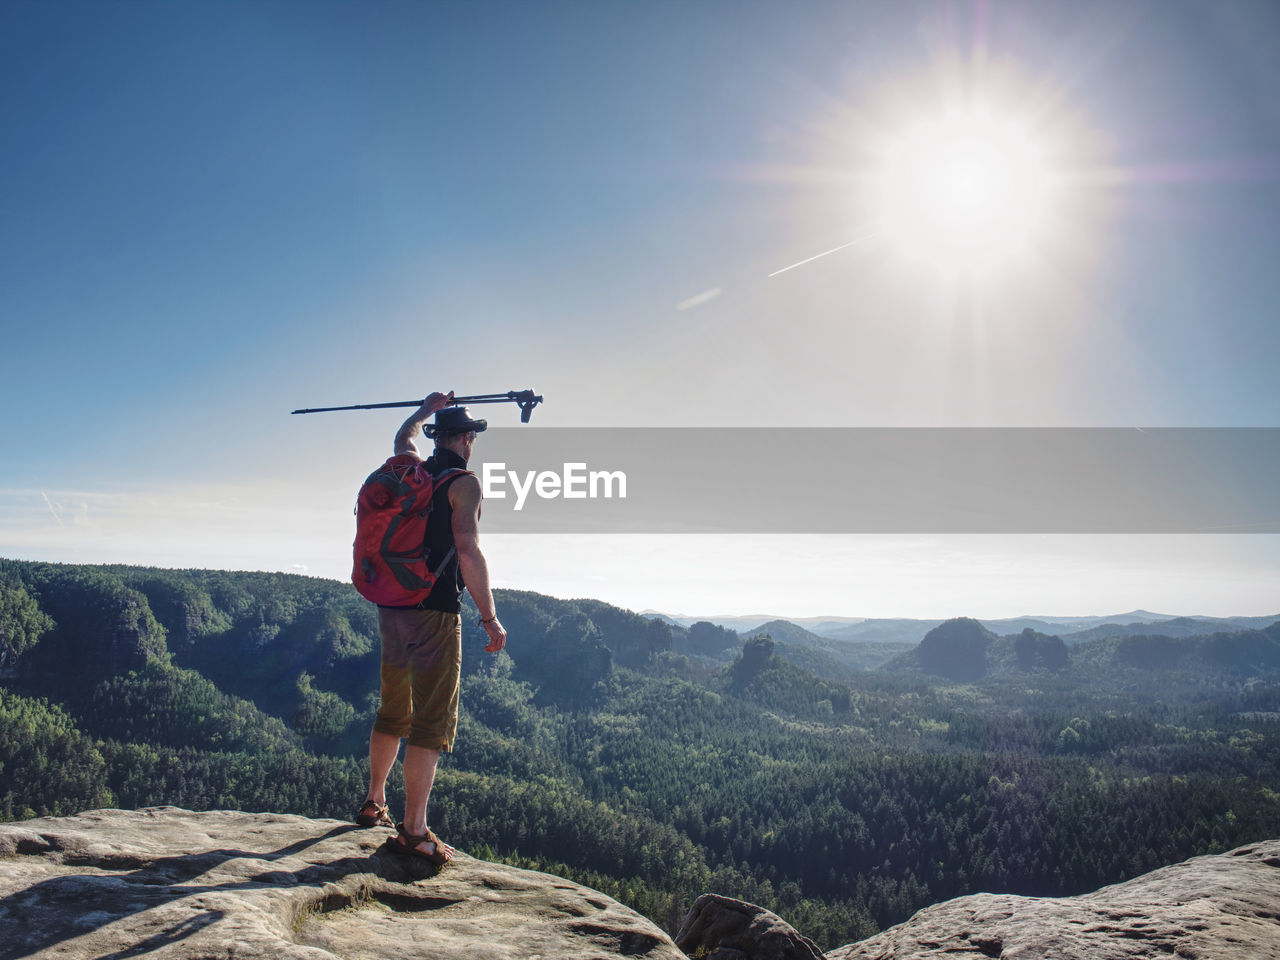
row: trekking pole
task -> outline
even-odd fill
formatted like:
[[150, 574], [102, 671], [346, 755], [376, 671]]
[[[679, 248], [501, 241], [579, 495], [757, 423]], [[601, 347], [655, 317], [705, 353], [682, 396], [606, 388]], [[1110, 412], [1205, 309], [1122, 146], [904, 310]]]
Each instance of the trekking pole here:
[[[543, 396], [534, 394], [532, 388], [520, 391], [513, 390], [508, 392], [454, 397], [448, 405], [514, 402], [520, 407], [522, 424], [529, 422], [534, 406], [543, 401]], [[375, 409], [401, 407], [420, 407], [423, 401], [415, 400], [317, 408], [294, 409], [290, 414], [303, 414], [349, 410]]]

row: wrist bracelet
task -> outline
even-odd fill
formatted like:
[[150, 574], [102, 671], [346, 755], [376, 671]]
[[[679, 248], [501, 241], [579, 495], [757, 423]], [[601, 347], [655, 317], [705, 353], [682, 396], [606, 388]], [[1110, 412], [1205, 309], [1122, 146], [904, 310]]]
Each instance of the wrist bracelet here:
[[493, 617], [487, 618], [482, 618], [478, 619], [478, 623], [482, 626], [488, 623], [497, 622], [498, 618], [497, 618], [496, 613]]

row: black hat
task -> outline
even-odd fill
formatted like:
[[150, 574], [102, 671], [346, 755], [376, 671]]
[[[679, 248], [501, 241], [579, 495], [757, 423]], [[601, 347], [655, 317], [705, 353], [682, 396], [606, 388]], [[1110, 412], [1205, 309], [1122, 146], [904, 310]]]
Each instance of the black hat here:
[[471, 431], [482, 432], [487, 429], [487, 420], [472, 420], [466, 406], [449, 406], [438, 411], [435, 417], [435, 423], [423, 426], [423, 431], [426, 436], [435, 438], [450, 434], [466, 433]]

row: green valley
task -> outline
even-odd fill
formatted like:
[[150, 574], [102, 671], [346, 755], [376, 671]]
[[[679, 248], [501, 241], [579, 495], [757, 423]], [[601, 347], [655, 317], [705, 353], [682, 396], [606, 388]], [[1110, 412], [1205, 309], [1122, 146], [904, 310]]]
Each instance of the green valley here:
[[[456, 752], [444, 760], [432, 801], [431, 822], [443, 838], [475, 855], [557, 872], [619, 898], [670, 928], [703, 891], [741, 897], [776, 911], [826, 948], [864, 937], [934, 901], [981, 890], [1043, 895], [1076, 894], [1192, 856], [1276, 836], [1280, 830], [1280, 624], [1241, 629], [1229, 624], [1103, 630], [1063, 638], [1029, 628], [1004, 637], [964, 617], [940, 623], [911, 646], [821, 637], [782, 621], [743, 636], [721, 627], [645, 617], [604, 603], [505, 590], [496, 599], [511, 640], [507, 653], [486, 655], [473, 608], [464, 610], [463, 713]], [[103, 806], [175, 805], [350, 818], [363, 794], [368, 729], [377, 704], [377, 612], [345, 583], [282, 574], [63, 565], [1, 560], [0, 565], [0, 819], [20, 819]]]

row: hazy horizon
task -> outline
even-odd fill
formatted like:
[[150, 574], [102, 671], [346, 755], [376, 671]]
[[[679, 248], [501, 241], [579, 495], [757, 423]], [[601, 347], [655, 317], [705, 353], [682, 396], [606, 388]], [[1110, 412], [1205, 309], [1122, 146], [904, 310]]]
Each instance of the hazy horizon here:
[[[758, 621], [758, 625], [774, 620], [786, 620], [800, 625], [825, 621], [847, 621], [851, 623], [884, 620], [914, 620], [923, 621], [946, 620], [963, 617], [984, 621], [1001, 621], [1025, 619], [1058, 620], [1114, 620], [1129, 616], [1148, 616], [1160, 621], [1182, 618], [1224, 620], [1236, 618], [1280, 618], [1280, 611], [1256, 613], [1197, 613], [1157, 611], [1139, 607], [1104, 613], [1072, 612], [1045, 613], [1041, 612], [993, 615], [967, 610], [948, 614], [916, 615], [909, 613], [870, 615], [855, 613], [720, 612], [712, 613], [695, 613], [613, 604], [643, 616], [662, 616], [675, 620], [706, 621], [716, 623], [732, 621]], [[326, 576], [294, 570], [271, 570], [237, 567], [168, 567], [151, 564], [116, 561], [87, 562], [95, 566], [130, 566], [177, 570], [192, 569], [217, 569], [229, 572], [272, 573], [315, 577], [333, 582], [349, 583], [349, 576]], [[583, 594], [557, 594], [544, 591], [531, 591], [567, 601], [585, 599], [609, 601], [605, 597]], [[71, 563], [82, 562], [32, 557], [0, 557], [0, 558], [32, 562]], [[526, 590], [531, 588], [498, 583], [501, 589]]]

